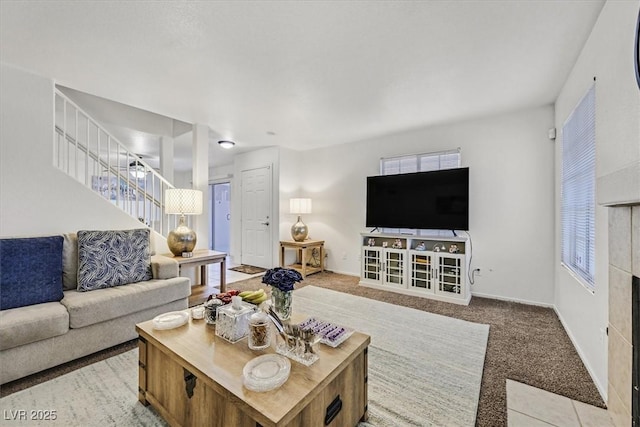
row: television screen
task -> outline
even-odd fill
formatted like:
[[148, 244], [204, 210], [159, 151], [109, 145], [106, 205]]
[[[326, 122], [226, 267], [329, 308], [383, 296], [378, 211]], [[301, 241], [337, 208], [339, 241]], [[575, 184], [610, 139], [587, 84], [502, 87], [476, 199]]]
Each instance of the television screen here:
[[425, 229], [468, 230], [469, 168], [452, 169], [404, 174], [375, 176], [367, 177], [366, 227], [375, 227]]

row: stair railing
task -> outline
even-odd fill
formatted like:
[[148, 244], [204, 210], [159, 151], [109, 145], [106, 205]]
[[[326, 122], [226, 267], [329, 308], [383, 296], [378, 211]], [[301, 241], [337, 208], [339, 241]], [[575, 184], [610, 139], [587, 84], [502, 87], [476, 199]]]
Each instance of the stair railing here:
[[170, 216], [164, 213], [164, 197], [166, 189], [175, 187], [137, 155], [128, 150], [125, 146], [94, 119], [60, 91], [55, 89], [54, 165], [110, 202], [162, 235], [167, 236], [169, 231], [177, 226], [177, 219], [175, 215]]

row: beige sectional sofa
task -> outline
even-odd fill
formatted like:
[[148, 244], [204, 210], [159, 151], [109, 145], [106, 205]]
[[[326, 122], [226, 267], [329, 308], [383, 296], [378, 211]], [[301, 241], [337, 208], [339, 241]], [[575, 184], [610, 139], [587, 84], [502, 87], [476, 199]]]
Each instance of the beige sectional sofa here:
[[63, 297], [61, 301], [48, 302], [8, 309], [0, 311], [0, 385], [136, 338], [135, 324], [152, 318], [164, 312], [187, 309], [191, 288], [189, 278], [178, 277], [178, 264], [171, 258], [159, 255], [150, 256], [152, 279], [141, 282], [81, 292], [76, 287], [78, 265], [77, 238], [73, 233], [64, 236], [62, 260], [63, 268]]

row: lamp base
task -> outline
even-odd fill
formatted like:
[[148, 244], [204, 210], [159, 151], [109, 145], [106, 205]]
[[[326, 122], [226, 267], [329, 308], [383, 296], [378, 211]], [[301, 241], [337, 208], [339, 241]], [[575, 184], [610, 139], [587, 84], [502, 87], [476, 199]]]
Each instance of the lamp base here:
[[308, 234], [308, 227], [302, 221], [300, 216], [298, 216], [298, 220], [291, 228], [291, 234], [294, 241], [298, 242], [302, 242], [307, 238]]
[[174, 230], [170, 231], [167, 240], [167, 244], [171, 252], [176, 256], [181, 256], [185, 257], [183, 253], [189, 253], [193, 252], [197, 241], [197, 237], [195, 232], [186, 226], [184, 221], [184, 217], [181, 216], [179, 226]]

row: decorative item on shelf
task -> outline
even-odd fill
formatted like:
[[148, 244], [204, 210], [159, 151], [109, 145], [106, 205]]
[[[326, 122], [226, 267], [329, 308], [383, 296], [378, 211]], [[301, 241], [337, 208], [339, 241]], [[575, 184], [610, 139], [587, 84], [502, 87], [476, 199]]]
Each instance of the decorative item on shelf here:
[[287, 320], [291, 317], [292, 303], [292, 296], [295, 283], [303, 280], [301, 275], [297, 270], [277, 267], [266, 271], [262, 279], [262, 282], [272, 287], [271, 293], [272, 307], [282, 320]]
[[310, 214], [312, 210], [312, 203], [311, 199], [307, 198], [292, 198], [290, 201], [290, 214], [298, 214], [298, 218], [296, 223], [291, 227], [291, 234], [294, 241], [298, 242], [302, 242], [307, 238], [308, 234], [308, 227], [302, 221], [300, 214]]
[[193, 256], [193, 251], [195, 247], [197, 239], [196, 233], [187, 226], [185, 222], [185, 215], [201, 215], [203, 207], [203, 201], [202, 192], [198, 190], [188, 189], [167, 189], [165, 193], [165, 214], [176, 214], [180, 215], [180, 220], [178, 227], [170, 232], [167, 238], [167, 243], [170, 250], [175, 256], [189, 257]]
[[426, 249], [426, 247], [425, 242], [421, 241], [416, 247], [415, 250], [421, 251], [425, 251]]
[[459, 249], [457, 245], [455, 244], [451, 244], [449, 248], [449, 252], [452, 253], [459, 253]]
[[392, 248], [401, 249], [402, 249], [402, 243], [401, 239], [395, 239], [393, 245], [392, 243]]
[[216, 335], [232, 343], [235, 343], [247, 336], [249, 332], [249, 317], [255, 312], [256, 308], [254, 305], [242, 301], [242, 298], [238, 296], [233, 296], [231, 304], [228, 304], [217, 309], [216, 326]]
[[385, 248], [389, 247], [388, 246], [388, 241], [387, 243], [386, 241], [382, 243], [382, 247]]
[[435, 245], [434, 243], [433, 251], [436, 252], [446, 251], [446, 246], [442, 243], [436, 243]]
[[371, 247], [375, 246], [375, 239], [373, 238], [369, 238], [367, 243], [369, 247]]

